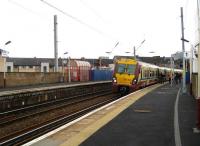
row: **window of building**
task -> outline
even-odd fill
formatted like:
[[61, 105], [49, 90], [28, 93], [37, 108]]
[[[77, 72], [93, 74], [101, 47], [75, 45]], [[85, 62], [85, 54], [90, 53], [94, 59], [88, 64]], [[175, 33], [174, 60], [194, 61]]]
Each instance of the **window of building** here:
[[11, 66], [7, 66], [7, 72], [11, 72]]
[[43, 72], [47, 72], [47, 66], [43, 66]]

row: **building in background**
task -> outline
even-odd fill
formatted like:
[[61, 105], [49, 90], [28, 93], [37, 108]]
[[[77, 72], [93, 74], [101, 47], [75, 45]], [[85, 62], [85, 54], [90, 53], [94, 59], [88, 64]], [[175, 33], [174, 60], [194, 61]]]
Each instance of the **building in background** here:
[[[54, 59], [52, 58], [35, 58], [10, 58], [10, 57], [6, 59], [7, 72], [54, 72]], [[58, 71], [61, 72], [62, 72], [63, 66], [63, 59], [59, 59], [59, 66]]]
[[[54, 72], [55, 69], [54, 64], [54, 58], [35, 58], [37, 57], [31, 58], [16, 58], [8, 57], [7, 56], [5, 66], [6, 64], [6, 72]], [[113, 59], [106, 58], [90, 59], [83, 58], [79, 59], [69, 59], [71, 60], [75, 60], [86, 61], [90, 63], [91, 67], [91, 69], [104, 69], [102, 70], [108, 69], [112, 70], [113, 68]], [[170, 67], [170, 57], [162, 57], [158, 56], [150, 57], [143, 57], [137, 56], [137, 59], [141, 61], [149, 63], [160, 66], [166, 67]], [[68, 60], [67, 58], [63, 59], [64, 58], [59, 58], [58, 61], [58, 72], [63, 72], [63, 69], [66, 69]], [[3, 72], [5, 58], [1, 57], [0, 58], [0, 72]], [[175, 68], [181, 68], [181, 63], [182, 63], [181, 59], [177, 59], [176, 61], [175, 59]], [[115, 58], [117, 57], [116, 55]]]

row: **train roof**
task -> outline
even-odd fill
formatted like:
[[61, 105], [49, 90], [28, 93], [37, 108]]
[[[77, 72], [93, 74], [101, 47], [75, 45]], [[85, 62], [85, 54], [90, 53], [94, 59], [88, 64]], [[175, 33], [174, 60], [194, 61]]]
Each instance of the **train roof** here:
[[[165, 70], [169, 71], [172, 69], [168, 67], [159, 67], [159, 66], [148, 63], [139, 61], [137, 62], [143, 66], [147, 67], [156, 68], [161, 70]], [[184, 70], [178, 69], [174, 69], [174, 72], [181, 72]]]
[[[170, 71], [172, 69], [168, 67], [162, 67], [152, 64], [140, 61], [136, 60], [135, 59], [133, 56], [115, 56], [116, 61], [118, 61], [122, 59], [129, 59], [133, 60], [137, 62], [141, 65], [147, 67], [153, 68], [157, 69]], [[182, 70], [180, 69], [174, 69], [175, 72], [182, 72]]]
[[131, 59], [135, 60], [135, 57], [133, 56], [114, 56], [114, 60], [127, 59]]
[[146, 67], [157, 68], [159, 68], [159, 66], [148, 63], [140, 61], [138, 61], [139, 64]]
[[[172, 68], [164, 67], [159, 67], [159, 69], [166, 70], [170, 71]], [[184, 70], [178, 69], [174, 69], [176, 68], [172, 69], [176, 72], [182, 72]]]

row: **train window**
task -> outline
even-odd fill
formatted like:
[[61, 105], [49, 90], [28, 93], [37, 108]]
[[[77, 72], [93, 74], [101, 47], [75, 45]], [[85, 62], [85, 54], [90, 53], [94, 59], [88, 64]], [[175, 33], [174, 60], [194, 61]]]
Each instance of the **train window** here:
[[134, 74], [135, 73], [135, 69], [136, 67], [137, 66], [133, 65], [128, 64], [127, 67], [127, 73], [130, 74]]
[[144, 78], [147, 78], [147, 70], [145, 70], [144, 73]]
[[156, 77], [156, 71], [152, 72], [154, 73], [154, 77]]
[[145, 70], [145, 78], [148, 78], [149, 76], [149, 71], [147, 70]]
[[143, 78], [146, 78], [146, 71], [144, 67], [143, 72]]
[[124, 64], [118, 64], [118, 67], [117, 72], [120, 73], [124, 73], [125, 71], [126, 65]]

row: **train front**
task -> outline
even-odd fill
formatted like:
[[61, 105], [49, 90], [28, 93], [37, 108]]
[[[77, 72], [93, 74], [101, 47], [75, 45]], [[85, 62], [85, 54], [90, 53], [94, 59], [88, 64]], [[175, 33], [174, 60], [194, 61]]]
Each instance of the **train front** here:
[[116, 60], [115, 67], [113, 77], [113, 92], [117, 92], [122, 94], [126, 94], [135, 90], [137, 86], [137, 77], [136, 73], [137, 67], [137, 61], [136, 61], [132, 59], [121, 59], [117, 61]]

